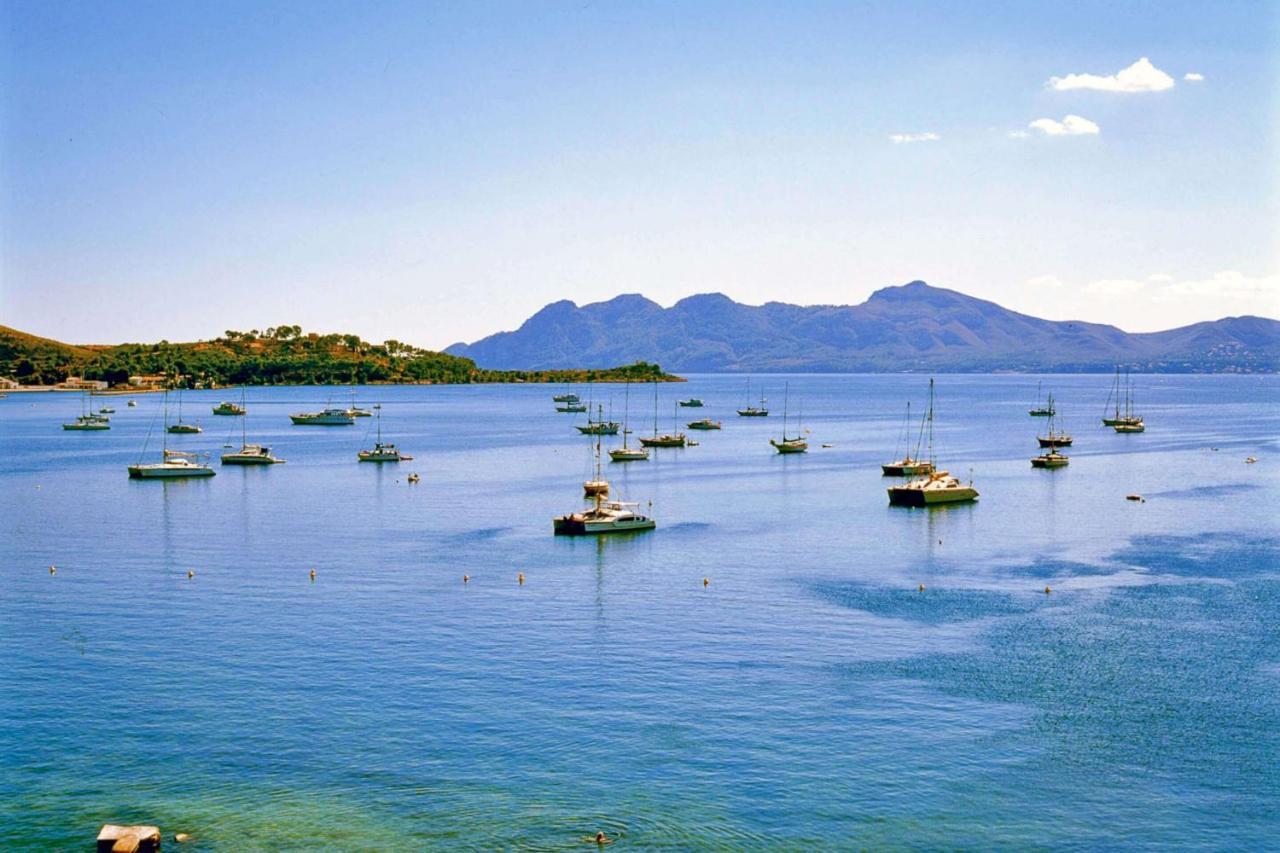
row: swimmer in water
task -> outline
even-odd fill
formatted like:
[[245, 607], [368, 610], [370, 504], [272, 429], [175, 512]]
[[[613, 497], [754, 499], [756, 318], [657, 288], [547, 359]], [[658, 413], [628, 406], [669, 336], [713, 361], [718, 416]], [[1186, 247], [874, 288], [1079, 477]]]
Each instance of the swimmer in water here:
[[594, 837], [589, 837], [585, 840], [589, 843], [594, 843], [601, 846], [607, 845], [613, 843], [613, 839], [608, 838], [606, 834], [602, 831], [598, 831]]

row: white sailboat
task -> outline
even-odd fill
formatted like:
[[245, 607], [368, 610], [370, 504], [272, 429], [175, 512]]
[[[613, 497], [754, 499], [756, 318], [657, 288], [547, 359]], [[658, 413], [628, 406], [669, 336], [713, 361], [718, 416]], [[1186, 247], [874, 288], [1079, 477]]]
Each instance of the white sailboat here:
[[222, 405], [231, 405], [238, 409], [241, 416], [242, 436], [242, 446], [240, 450], [222, 454], [220, 458], [222, 465], [267, 465], [284, 463], [286, 460], [274, 456], [270, 453], [270, 448], [259, 444], [252, 444], [247, 442], [247, 408], [244, 404], [245, 398], [245, 393], [242, 385], [242, 399], [240, 405], [224, 403]]
[[149, 432], [138, 462], [127, 467], [130, 479], [170, 479], [214, 476], [217, 472], [209, 466], [199, 462], [197, 454], [188, 452], [172, 451], [167, 448], [167, 391], [163, 407], [165, 423], [162, 433], [162, 460], [157, 463], [143, 463], [141, 459], [146, 450], [146, 444], [150, 436]]

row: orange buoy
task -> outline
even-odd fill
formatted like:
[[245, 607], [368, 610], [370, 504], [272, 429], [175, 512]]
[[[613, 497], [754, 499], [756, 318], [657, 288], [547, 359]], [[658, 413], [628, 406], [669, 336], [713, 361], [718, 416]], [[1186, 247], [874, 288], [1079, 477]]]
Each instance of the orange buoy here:
[[316, 577], [316, 573], [314, 569], [311, 569], [309, 575], [311, 581], [314, 581]]
[[187, 574], [187, 578], [190, 579], [194, 578], [195, 574], [196, 573], [192, 570], [188, 570]]
[[518, 584], [523, 585], [525, 581], [525, 577], [523, 573], [519, 573], [518, 576]]
[[469, 575], [465, 574], [463, 576], [463, 581], [466, 585], [469, 581]]

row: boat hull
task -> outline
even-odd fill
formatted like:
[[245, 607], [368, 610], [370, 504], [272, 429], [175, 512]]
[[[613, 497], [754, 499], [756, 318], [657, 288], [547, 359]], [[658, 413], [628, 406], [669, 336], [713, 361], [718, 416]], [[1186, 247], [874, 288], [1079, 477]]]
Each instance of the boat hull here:
[[1069, 463], [1067, 457], [1059, 457], [1055, 458], [1047, 457], [1035, 457], [1031, 459], [1031, 467], [1046, 469], [1052, 469], [1066, 467]]
[[970, 488], [929, 490], [903, 487], [892, 487], [887, 489], [890, 506], [922, 507], [974, 501], [978, 496], [977, 490]]
[[743, 409], [745, 410], [737, 410], [737, 414], [742, 417], [767, 417], [769, 413], [765, 410]]
[[1069, 436], [1058, 436], [1054, 437], [1037, 437], [1040, 448], [1071, 447], [1074, 439]]
[[924, 462], [903, 462], [899, 463], [892, 463], [882, 464], [882, 475], [887, 476], [914, 476], [932, 473], [933, 469], [932, 463]]
[[779, 454], [795, 454], [807, 452], [808, 446], [806, 442], [793, 440], [780, 442], [775, 440], [769, 441]]
[[647, 461], [650, 457], [647, 451], [627, 450], [614, 450], [609, 452], [612, 462]]
[[1134, 424], [1123, 424], [1118, 424], [1113, 427], [1116, 433], [1120, 433], [1124, 434], [1131, 433], [1140, 433], [1145, 432], [1145, 427], [1142, 423]]
[[586, 426], [575, 426], [580, 433], [590, 435], [617, 435], [621, 425], [611, 424], [593, 424]]
[[597, 522], [589, 521], [577, 516], [563, 516], [555, 519], [553, 527], [555, 535], [574, 536], [592, 536], [639, 532], [655, 529], [657, 524], [653, 519], [641, 518], [619, 521], [603, 521]]
[[707, 431], [722, 429], [722, 424], [718, 422], [692, 422], [687, 424], [687, 429]]
[[170, 479], [211, 477], [217, 473], [211, 468], [203, 467], [173, 468], [156, 465], [137, 465], [128, 467], [129, 477], [135, 479]]
[[292, 415], [290, 417], [293, 424], [298, 425], [335, 426], [354, 425], [354, 418], [347, 416], [340, 417], [334, 416], [328, 416], [316, 417]]
[[412, 457], [396, 454], [372, 454], [363, 452], [357, 455], [360, 462], [386, 463], [397, 463], [403, 461], [410, 461]]
[[285, 460], [273, 457], [249, 454], [227, 454], [220, 457], [222, 465], [232, 465], [253, 466], [279, 464], [285, 462]]
[[687, 439], [683, 436], [677, 436], [673, 437], [661, 436], [662, 437], [641, 438], [640, 442], [642, 446], [647, 447], [674, 448], [684, 447]]
[[203, 428], [185, 425], [174, 425], [169, 427], [167, 431], [171, 434], [197, 434], [202, 432]]
[[95, 423], [91, 424], [63, 424], [62, 429], [70, 431], [95, 431], [110, 430], [110, 425], [106, 423]]

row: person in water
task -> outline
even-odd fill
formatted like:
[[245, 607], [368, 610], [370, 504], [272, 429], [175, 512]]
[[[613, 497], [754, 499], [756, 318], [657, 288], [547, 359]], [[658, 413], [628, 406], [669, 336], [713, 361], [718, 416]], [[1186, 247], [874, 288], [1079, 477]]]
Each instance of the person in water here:
[[607, 835], [602, 831], [598, 831], [593, 838], [587, 840], [592, 841], [598, 845], [602, 846], [612, 844], [613, 840], [607, 837]]

